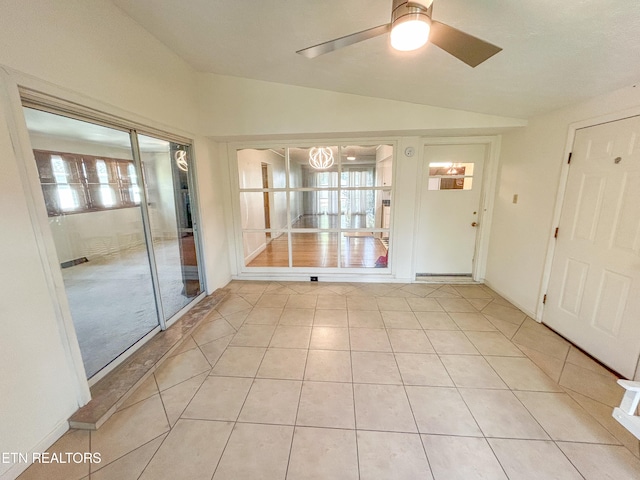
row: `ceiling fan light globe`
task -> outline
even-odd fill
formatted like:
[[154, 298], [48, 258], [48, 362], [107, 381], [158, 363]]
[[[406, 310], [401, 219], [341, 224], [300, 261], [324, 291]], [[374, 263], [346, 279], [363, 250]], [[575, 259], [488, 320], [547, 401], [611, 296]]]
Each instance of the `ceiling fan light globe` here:
[[391, 45], [395, 50], [402, 51], [410, 51], [415, 50], [425, 45], [429, 39], [430, 25], [428, 21], [419, 18], [417, 19], [409, 19], [402, 21], [398, 21], [393, 24], [390, 36], [390, 41]]

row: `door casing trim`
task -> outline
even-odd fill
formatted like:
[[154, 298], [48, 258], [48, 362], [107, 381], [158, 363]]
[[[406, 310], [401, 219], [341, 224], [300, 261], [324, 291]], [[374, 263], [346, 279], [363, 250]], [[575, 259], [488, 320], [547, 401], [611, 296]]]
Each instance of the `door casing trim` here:
[[[501, 142], [501, 135], [491, 136], [433, 137], [423, 137], [416, 178], [416, 206], [421, 205], [423, 196], [422, 189], [422, 179], [424, 171], [424, 148], [428, 146], [457, 145], [484, 145], [486, 149], [485, 160], [481, 182], [481, 190], [479, 206], [478, 225], [472, 270], [472, 279], [477, 282], [484, 282], [488, 255], [490, 228], [492, 221], [497, 179], [497, 173]], [[412, 279], [416, 277], [415, 261], [419, 243], [418, 228], [414, 228], [412, 260]], [[418, 225], [420, 209], [418, 206], [414, 212], [414, 225]]]
[[[568, 155], [572, 152], [577, 130], [595, 126], [606, 123], [616, 122], [631, 117], [640, 116], [640, 106], [617, 112], [607, 114], [569, 124], [564, 151], [561, 159], [562, 165], [554, 209], [552, 222], [548, 234], [548, 240], [547, 249], [535, 315], [535, 320], [542, 324], [544, 313], [544, 305], [543, 300], [549, 286], [552, 265], [555, 252], [555, 230], [559, 223], [562, 212], [568, 180], [570, 164], [567, 161]], [[634, 380], [640, 380], [640, 357], [635, 370]]]

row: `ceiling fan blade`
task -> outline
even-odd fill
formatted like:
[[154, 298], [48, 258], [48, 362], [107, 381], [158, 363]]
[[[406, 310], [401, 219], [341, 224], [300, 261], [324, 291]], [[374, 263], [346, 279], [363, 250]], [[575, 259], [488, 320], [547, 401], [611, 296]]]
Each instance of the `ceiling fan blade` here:
[[320, 55], [366, 40], [388, 33], [391, 28], [391, 24], [385, 24], [335, 39], [310, 47], [295, 52], [309, 58], [314, 58]]
[[488, 59], [502, 50], [501, 48], [468, 34], [440, 22], [432, 20], [429, 41], [470, 66], [475, 67]]

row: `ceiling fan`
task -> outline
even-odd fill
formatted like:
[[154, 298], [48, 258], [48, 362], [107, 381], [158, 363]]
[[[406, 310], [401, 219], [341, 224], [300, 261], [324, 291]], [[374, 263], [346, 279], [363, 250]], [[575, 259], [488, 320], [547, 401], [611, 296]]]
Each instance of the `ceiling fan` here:
[[435, 20], [432, 20], [433, 0], [421, 0], [417, 1], [403, 0], [393, 0], [391, 22], [303, 49], [296, 52], [310, 59], [356, 43], [389, 33], [391, 46], [397, 50], [406, 51], [418, 49], [429, 41], [470, 66], [475, 67], [488, 59], [503, 49]]

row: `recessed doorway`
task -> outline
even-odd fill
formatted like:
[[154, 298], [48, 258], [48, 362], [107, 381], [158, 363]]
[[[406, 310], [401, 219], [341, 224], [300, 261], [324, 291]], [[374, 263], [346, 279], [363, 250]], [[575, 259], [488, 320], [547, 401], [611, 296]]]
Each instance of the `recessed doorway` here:
[[476, 250], [478, 228], [480, 223], [482, 176], [487, 147], [485, 144], [453, 144], [449, 145], [426, 145], [424, 151], [416, 242], [415, 263], [416, 279], [423, 279], [431, 277], [458, 277], [472, 280]]

